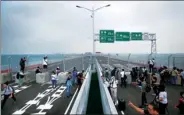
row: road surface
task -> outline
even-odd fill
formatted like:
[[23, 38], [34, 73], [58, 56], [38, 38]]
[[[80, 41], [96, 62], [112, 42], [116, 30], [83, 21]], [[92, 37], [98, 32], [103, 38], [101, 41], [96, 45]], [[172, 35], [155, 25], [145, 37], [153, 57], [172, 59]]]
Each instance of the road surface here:
[[[8, 99], [8, 100], [5, 105], [3, 110], [1, 111], [2, 115], [13, 115], [11, 114], [18, 115], [37, 114], [41, 113], [40, 114], [45, 112], [45, 114], [54, 114], [52, 115], [60, 114], [69, 113], [77, 95], [77, 90], [76, 92], [77, 86], [73, 86], [72, 91], [73, 96], [68, 98], [64, 95], [66, 95], [66, 88], [65, 84], [59, 84], [55, 90], [52, 89], [51, 85], [47, 84], [43, 85], [41, 84], [37, 84], [34, 80], [32, 83], [26, 84], [19, 90], [19, 88], [16, 88], [16, 91], [20, 90], [16, 94], [16, 96], [17, 100], [15, 104], [12, 99]], [[65, 62], [65, 67], [67, 71], [72, 71], [72, 70], [74, 66], [76, 67], [78, 71], [81, 71], [83, 69], [82, 66], [82, 58], [76, 58], [78, 59], [74, 59], [66, 61]], [[89, 64], [89, 58], [85, 57], [84, 60], [84, 69], [86, 70]], [[57, 65], [55, 66], [52, 67], [54, 68], [49, 68], [49, 72], [50, 71], [54, 70]], [[67, 108], [69, 104], [72, 105], [67, 110]], [[74, 101], [71, 102], [71, 99], [72, 100]], [[74, 98], [74, 99], [71, 98], [75, 97]]]
[[[139, 89], [134, 86], [130, 85], [129, 84], [127, 88], [122, 88], [118, 86], [118, 98], [123, 99], [125, 99], [126, 103], [126, 108], [125, 115], [135, 115], [139, 114], [137, 113], [131, 108], [127, 105], [128, 101], [132, 101], [134, 104], [139, 106], [141, 103], [141, 94], [140, 89]], [[178, 110], [174, 108], [175, 104], [179, 103], [178, 102], [180, 91], [183, 91], [183, 87], [179, 86], [166, 86], [166, 90], [168, 93], [168, 106], [169, 114], [172, 115], [176, 115], [178, 112]], [[128, 71], [128, 68], [126, 67], [127, 63], [117, 59], [110, 59], [110, 68], [113, 69], [116, 65], [116, 67], [120, 67], [125, 69], [125, 71]], [[108, 63], [108, 59], [109, 58], [100, 56], [96, 58], [100, 64], [103, 70], [104, 68], [105, 70], [105, 66], [106, 68]], [[147, 98], [148, 102], [150, 102], [155, 98], [152, 95], [153, 92], [151, 90], [151, 92], [147, 94]], [[135, 66], [139, 67], [139, 65], [130, 65], [130, 67]], [[117, 109], [119, 114], [121, 114], [121, 112]]]

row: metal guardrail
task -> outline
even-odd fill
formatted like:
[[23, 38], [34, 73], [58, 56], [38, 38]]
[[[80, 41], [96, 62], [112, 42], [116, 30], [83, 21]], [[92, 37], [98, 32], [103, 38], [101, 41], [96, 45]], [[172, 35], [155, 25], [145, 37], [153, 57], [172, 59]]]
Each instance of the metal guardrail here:
[[103, 82], [102, 77], [101, 79], [102, 75], [102, 67], [101, 69], [100, 65], [96, 59], [96, 67], [98, 74], [98, 78], [100, 90], [102, 102], [103, 110], [104, 114], [115, 114], [117, 115], [118, 113], [112, 99], [108, 90], [106, 86]]
[[91, 76], [91, 64], [86, 71], [86, 78], [84, 80], [80, 90], [75, 101], [71, 111], [70, 114], [85, 114], [86, 112], [88, 100], [89, 90], [90, 90]]

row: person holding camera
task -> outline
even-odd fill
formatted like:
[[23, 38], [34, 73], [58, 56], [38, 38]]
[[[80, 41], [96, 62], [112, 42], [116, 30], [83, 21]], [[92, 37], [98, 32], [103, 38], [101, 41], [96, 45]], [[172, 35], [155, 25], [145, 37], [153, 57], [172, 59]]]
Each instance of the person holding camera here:
[[139, 113], [143, 115], [159, 115], [159, 111], [156, 105], [152, 103], [148, 104], [147, 109], [145, 110], [138, 107], [131, 102], [129, 101], [128, 105], [138, 112]]
[[158, 91], [156, 90], [158, 89], [156, 84], [157, 80], [157, 78], [155, 74], [156, 73], [153, 73], [151, 79], [151, 84], [154, 92], [155, 93], [151, 95], [157, 95]]
[[166, 109], [168, 104], [167, 93], [165, 90], [165, 86], [164, 85], [160, 85], [159, 88], [159, 113], [161, 114], [165, 114]]

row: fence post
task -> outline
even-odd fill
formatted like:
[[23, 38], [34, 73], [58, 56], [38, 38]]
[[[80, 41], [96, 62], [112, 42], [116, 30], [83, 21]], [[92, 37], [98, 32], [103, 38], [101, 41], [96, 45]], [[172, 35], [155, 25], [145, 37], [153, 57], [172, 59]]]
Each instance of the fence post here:
[[9, 56], [8, 59], [8, 73], [12, 72], [11, 71], [10, 68], [11, 70], [11, 56]]
[[109, 68], [110, 66], [110, 61], [109, 57], [110, 59], [110, 54], [108, 54], [108, 69], [111, 69]]
[[65, 73], [65, 55], [63, 53], [63, 67]]
[[175, 67], [175, 57], [173, 57], [173, 67]]
[[128, 63], [127, 68], [129, 68], [129, 61], [131, 54], [132, 53], [129, 53], [128, 58]]
[[82, 54], [82, 68], [84, 71], [84, 54]]
[[168, 56], [168, 69], [170, 65], [170, 59], [172, 56], [172, 54]]

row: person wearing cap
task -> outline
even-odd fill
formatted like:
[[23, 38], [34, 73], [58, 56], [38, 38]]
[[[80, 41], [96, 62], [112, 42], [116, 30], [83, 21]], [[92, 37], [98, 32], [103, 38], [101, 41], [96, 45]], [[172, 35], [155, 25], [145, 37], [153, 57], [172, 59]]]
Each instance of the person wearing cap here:
[[8, 98], [12, 98], [14, 101], [15, 103], [16, 101], [16, 99], [14, 95], [14, 90], [10, 85], [9, 87], [9, 82], [8, 81], [3, 84], [4, 92], [4, 98], [1, 104], [1, 109], [3, 109], [6, 102]]
[[57, 77], [60, 72], [60, 68], [58, 67], [57, 66], [56, 71]]

